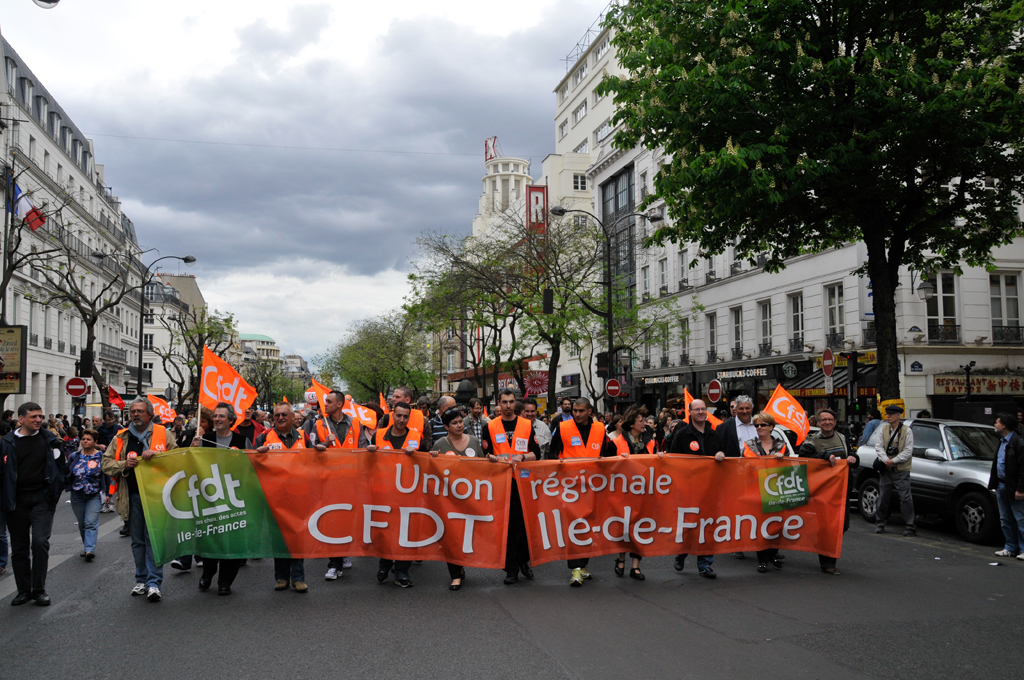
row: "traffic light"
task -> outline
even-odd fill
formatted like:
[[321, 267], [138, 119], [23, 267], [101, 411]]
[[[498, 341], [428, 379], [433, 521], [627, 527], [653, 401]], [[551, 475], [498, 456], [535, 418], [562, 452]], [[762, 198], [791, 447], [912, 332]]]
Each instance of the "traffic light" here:
[[609, 377], [608, 354], [607, 352], [598, 352], [596, 355], [596, 373], [598, 378], [605, 378]]

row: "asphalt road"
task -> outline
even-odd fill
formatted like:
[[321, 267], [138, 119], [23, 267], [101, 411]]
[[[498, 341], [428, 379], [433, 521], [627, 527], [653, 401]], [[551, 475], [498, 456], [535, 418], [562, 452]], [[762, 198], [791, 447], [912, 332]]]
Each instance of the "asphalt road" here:
[[62, 501], [55, 523], [48, 585], [52, 607], [9, 607], [15, 589], [10, 571], [0, 578], [0, 678], [384, 678], [765, 678], [885, 678], [1024, 677], [1018, 650], [1024, 635], [1024, 562], [1004, 559], [995, 567], [994, 547], [969, 545], [944, 530], [922, 530], [917, 538], [903, 538], [898, 530], [879, 537], [856, 515], [846, 540], [838, 578], [821, 574], [815, 556], [789, 551], [784, 569], [758, 575], [752, 554], [743, 562], [727, 554], [716, 558], [717, 581], [698, 577], [692, 556], [681, 575], [673, 570], [670, 556], [644, 560], [645, 583], [615, 577], [611, 556], [590, 561], [594, 579], [578, 589], [568, 587], [568, 571], [562, 562], [538, 566], [536, 581], [503, 586], [503, 572], [471, 569], [462, 591], [449, 593], [447, 570], [441, 562], [412, 566], [413, 589], [375, 582], [375, 559], [360, 557], [338, 582], [323, 582], [326, 560], [306, 560], [309, 594], [273, 591], [272, 560], [255, 561], [242, 569], [230, 598], [197, 591], [198, 569], [184, 575], [165, 570], [164, 600], [156, 605], [130, 595], [134, 570], [127, 538], [118, 537], [115, 515], [102, 515], [97, 561], [84, 564], [71, 507]]

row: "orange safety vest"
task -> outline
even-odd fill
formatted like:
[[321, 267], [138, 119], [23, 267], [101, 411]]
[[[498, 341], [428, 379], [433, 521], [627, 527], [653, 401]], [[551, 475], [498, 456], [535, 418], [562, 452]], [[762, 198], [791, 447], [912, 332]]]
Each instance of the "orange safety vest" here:
[[[167, 450], [166, 445], [166, 429], [163, 425], [153, 424], [153, 429], [151, 437], [150, 450], [158, 452], [164, 452]], [[120, 436], [129, 431], [127, 427], [118, 432], [115, 438], [115, 450], [114, 459], [120, 461], [125, 443], [125, 438]], [[115, 476], [111, 478], [111, 483], [108, 488], [108, 495], [113, 496], [117, 491], [119, 478]]]
[[[271, 428], [266, 434], [265, 442], [265, 446], [272, 450], [285, 450], [284, 445], [275, 428]], [[295, 443], [289, 450], [301, 450], [306, 448], [305, 443], [305, 435], [300, 431]]]
[[527, 454], [529, 450], [529, 442], [533, 431], [531, 421], [517, 416], [516, 426], [513, 435], [514, 443], [510, 443], [507, 438], [502, 419], [498, 417], [489, 421], [488, 428], [494, 448], [491, 455], [506, 455]]
[[316, 421], [316, 429], [318, 442], [330, 448], [353, 449], [357, 450], [360, 430], [360, 425], [358, 419], [353, 419], [343, 442], [339, 445], [336, 439], [333, 444], [329, 444], [330, 438], [330, 431], [322, 417]]
[[574, 419], [564, 421], [558, 425], [563, 447], [563, 451], [558, 458], [581, 458], [600, 457], [602, 447], [605, 435], [605, 427], [603, 423], [597, 422], [592, 423], [589, 436], [585, 446]]
[[[391, 425], [387, 428], [381, 428], [377, 430], [375, 438], [376, 447], [380, 450], [394, 450], [389, 440], [386, 439], [386, 433], [391, 430]], [[410, 445], [417, 449], [419, 449], [421, 433], [413, 430], [412, 428], [409, 428], [401, 447], [403, 450]]]
[[630, 451], [630, 448], [626, 440], [624, 435], [620, 435], [620, 436], [612, 440], [616, 447], [618, 455], [629, 455]]

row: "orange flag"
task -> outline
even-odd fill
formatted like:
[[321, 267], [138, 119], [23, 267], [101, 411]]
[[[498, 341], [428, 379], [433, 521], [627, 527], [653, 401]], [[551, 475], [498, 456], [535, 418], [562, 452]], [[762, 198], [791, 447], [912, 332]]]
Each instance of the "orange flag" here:
[[[685, 386], [684, 388], [684, 415], [683, 422], [689, 423], [689, 408], [690, 404], [694, 399]], [[714, 428], [716, 428], [722, 424], [721, 420], [715, 416], [709, 413], [707, 419], [711, 423]]]
[[287, 397], [286, 395], [282, 395], [283, 404], [284, 403], [289, 403], [290, 405], [290, 402]]
[[346, 395], [343, 412], [347, 414], [354, 419], [358, 419], [363, 426], [372, 429], [377, 428], [377, 416], [374, 411], [359, 404], [355, 404], [350, 395]]
[[809, 424], [804, 409], [782, 386], [778, 385], [770, 398], [765, 410], [773, 416], [777, 423], [788, 428], [797, 434], [797, 445], [801, 444], [809, 432]]
[[244, 419], [246, 409], [253, 404], [256, 398], [256, 390], [249, 385], [228, 363], [204, 346], [201, 386], [199, 394], [199, 403], [212, 411], [219, 402], [231, 403], [238, 419]]
[[388, 407], [387, 401], [384, 396], [383, 393], [379, 393], [379, 404], [381, 409], [384, 414], [389, 414], [390, 410]]
[[155, 415], [160, 418], [161, 422], [165, 424], [169, 424], [173, 421], [177, 414], [164, 399], [151, 395], [147, 395], [148, 400], [152, 403]]
[[315, 393], [316, 400], [319, 405], [321, 415], [326, 417], [326, 412], [325, 397], [331, 390], [314, 379], [311, 379], [311, 392]]

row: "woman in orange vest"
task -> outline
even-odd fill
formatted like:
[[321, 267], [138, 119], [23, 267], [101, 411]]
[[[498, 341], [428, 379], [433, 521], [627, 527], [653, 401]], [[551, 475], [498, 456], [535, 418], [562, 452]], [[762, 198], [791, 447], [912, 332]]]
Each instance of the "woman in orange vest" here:
[[[647, 408], [641, 405], [631, 407], [617, 423], [620, 435], [615, 441], [619, 456], [626, 457], [633, 455], [643, 455], [654, 453], [654, 442], [653, 437], [645, 446], [642, 437], [646, 427]], [[630, 578], [637, 580], [645, 580], [645, 576], [640, 570], [640, 563], [642, 556], [635, 553], [630, 553], [632, 564], [629, 574]], [[625, 552], [617, 554], [614, 569], [617, 576], [623, 577], [625, 573]], [[615, 423], [618, 416], [614, 416], [611, 423]]]
[[[742, 453], [744, 457], [772, 457], [781, 458], [785, 457], [787, 452], [785, 442], [773, 436], [775, 424], [774, 418], [769, 413], [757, 413], [751, 420], [757, 432], [757, 438], [745, 442]], [[758, 564], [757, 569], [759, 573], [767, 573], [769, 561], [777, 568], [781, 569], [783, 564], [779, 557], [777, 548], [770, 548], [756, 552]]]

